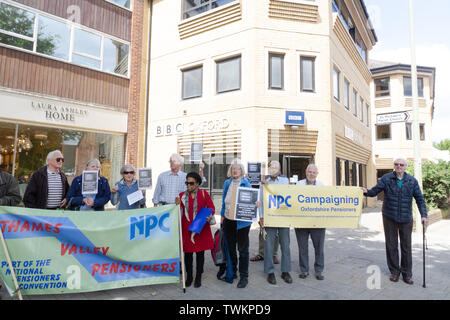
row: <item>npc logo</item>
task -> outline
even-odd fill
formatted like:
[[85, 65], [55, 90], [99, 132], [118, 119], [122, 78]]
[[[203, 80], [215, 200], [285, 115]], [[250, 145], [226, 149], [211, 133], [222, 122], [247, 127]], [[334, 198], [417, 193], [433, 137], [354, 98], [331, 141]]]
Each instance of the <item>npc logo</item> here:
[[163, 212], [163, 213], [140, 215], [138, 216], [130, 216], [128, 219], [128, 240], [130, 241], [150, 239], [165, 238], [170, 238], [172, 235], [171, 229], [171, 225], [170, 212]]

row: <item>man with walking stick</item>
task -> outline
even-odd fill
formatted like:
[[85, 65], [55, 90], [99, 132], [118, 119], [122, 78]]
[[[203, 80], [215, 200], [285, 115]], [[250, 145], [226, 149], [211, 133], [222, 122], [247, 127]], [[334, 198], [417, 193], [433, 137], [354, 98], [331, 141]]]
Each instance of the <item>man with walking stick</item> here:
[[[411, 237], [413, 224], [412, 203], [412, 197], [416, 200], [417, 205], [422, 218], [422, 223], [424, 227], [427, 225], [427, 213], [425, 201], [417, 180], [412, 176], [405, 172], [408, 165], [406, 160], [397, 158], [394, 162], [394, 171], [384, 175], [372, 189], [368, 190], [362, 187], [365, 196], [373, 197], [384, 190], [384, 198], [382, 210], [386, 247], [387, 264], [391, 273], [390, 280], [397, 283], [401, 272], [404, 282], [411, 285], [414, 283], [412, 279], [412, 244]], [[401, 258], [401, 262], [399, 265], [398, 242], [398, 238], [400, 238]]]

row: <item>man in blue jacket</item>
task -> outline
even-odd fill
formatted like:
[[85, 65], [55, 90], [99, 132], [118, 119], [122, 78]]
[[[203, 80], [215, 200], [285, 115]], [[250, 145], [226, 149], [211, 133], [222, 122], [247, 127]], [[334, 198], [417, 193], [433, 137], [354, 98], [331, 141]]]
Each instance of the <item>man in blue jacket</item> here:
[[[412, 203], [412, 197], [416, 200], [417, 205], [422, 218], [422, 224], [427, 225], [427, 215], [426, 204], [418, 183], [416, 179], [405, 172], [408, 165], [406, 160], [397, 158], [394, 162], [394, 172], [386, 174], [379, 180], [376, 186], [369, 190], [363, 187], [362, 188], [364, 195], [373, 197], [384, 190], [384, 198], [382, 211], [386, 245], [387, 264], [391, 273], [390, 280], [394, 282], [398, 282], [400, 273], [402, 274], [403, 281], [408, 284], [413, 284], [412, 275], [412, 250], [411, 237], [413, 224]], [[398, 241], [400, 237], [401, 259], [401, 263], [399, 266]]]

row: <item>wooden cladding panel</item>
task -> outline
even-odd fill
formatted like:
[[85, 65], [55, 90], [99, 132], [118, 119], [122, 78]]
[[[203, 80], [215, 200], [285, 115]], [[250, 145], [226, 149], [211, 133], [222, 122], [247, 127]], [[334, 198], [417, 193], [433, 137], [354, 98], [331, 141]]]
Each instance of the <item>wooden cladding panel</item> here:
[[33, 54], [3, 47], [0, 47], [0, 86], [18, 90], [32, 92], [84, 102], [116, 107], [122, 109], [128, 109], [129, 89], [129, 79], [119, 77], [105, 73], [38, 56]]
[[336, 157], [346, 160], [354, 161], [358, 163], [367, 164], [369, 160], [371, 154], [371, 150], [366, 149], [352, 141], [342, 136], [336, 135]]
[[302, 22], [314, 23], [318, 23], [319, 19], [318, 6], [314, 5], [302, 4], [298, 3], [281, 1], [271, 0], [269, 4], [269, 17], [272, 18], [283, 19]]
[[391, 107], [391, 99], [389, 98], [387, 99], [376, 99], [375, 102], [375, 108], [380, 108]]
[[[405, 107], [407, 107], [412, 108], [413, 104], [413, 102], [412, 98], [405, 98]], [[418, 103], [419, 107], [426, 107], [426, 100], [423, 98], [418, 98]]]
[[236, 153], [241, 152], [241, 130], [232, 130], [230, 131], [222, 131], [209, 133], [187, 134], [178, 136], [178, 153], [181, 155], [189, 155], [191, 150], [191, 142], [203, 142], [203, 153], [207, 154], [228, 153]]
[[268, 152], [291, 153], [300, 153], [315, 154], [316, 152], [317, 139], [318, 133], [317, 131], [298, 130], [275, 130], [269, 129], [268, 134]]
[[127, 41], [131, 41], [131, 28], [132, 12], [117, 6], [104, 0], [92, 0], [88, 1], [84, 0], [15, 0], [16, 2], [61, 18], [74, 21], [77, 12], [72, 10], [72, 8], [80, 7], [80, 24], [85, 26], [105, 33]]

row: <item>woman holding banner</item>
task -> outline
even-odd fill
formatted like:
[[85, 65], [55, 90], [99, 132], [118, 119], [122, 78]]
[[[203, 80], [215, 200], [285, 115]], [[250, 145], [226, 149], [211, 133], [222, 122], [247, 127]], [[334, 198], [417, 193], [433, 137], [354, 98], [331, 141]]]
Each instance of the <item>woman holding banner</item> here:
[[[197, 288], [201, 286], [201, 276], [203, 272], [204, 260], [204, 251], [213, 249], [213, 238], [210, 225], [210, 222], [214, 215], [215, 209], [212, 199], [206, 190], [200, 190], [199, 187], [202, 182], [201, 176], [195, 172], [191, 172], [186, 175], [186, 191], [181, 192], [174, 202], [180, 204], [181, 214], [183, 247], [186, 271], [186, 287], [191, 286], [193, 279], [193, 253], [196, 252], [196, 275], [194, 285]], [[196, 217], [204, 207], [212, 210], [208, 211], [209, 216], [201, 231], [197, 233], [189, 230], [192, 224], [197, 222]]]
[[[111, 201], [112, 205], [117, 205], [118, 202], [120, 204], [116, 207], [119, 210], [138, 209], [144, 206], [146, 201], [145, 196], [145, 190], [139, 191], [137, 179], [136, 181], [135, 176], [135, 171], [134, 167], [130, 164], [126, 164], [121, 168], [120, 172], [123, 178], [115, 184], [115, 185], [111, 190]], [[142, 199], [135, 202], [130, 203], [128, 196], [137, 192], [142, 192]]]
[[91, 210], [100, 211], [104, 211], [104, 206], [110, 201], [111, 193], [108, 180], [104, 177], [100, 176], [101, 162], [97, 159], [92, 159], [87, 163], [85, 171], [98, 171], [98, 188], [97, 193], [89, 194], [82, 194], [82, 189], [83, 175], [75, 177], [72, 183], [66, 196], [67, 203], [69, 207], [69, 209], [74, 210], [90, 211]]
[[238, 261], [237, 257], [236, 246], [239, 252], [239, 267], [240, 279], [237, 285], [238, 288], [245, 288], [248, 283], [249, 251], [249, 234], [251, 222], [231, 220], [227, 218], [230, 210], [232, 192], [228, 192], [235, 187], [244, 187], [251, 188], [250, 182], [245, 176], [245, 169], [240, 160], [235, 158], [231, 163], [228, 169], [227, 176], [229, 179], [225, 181], [223, 190], [222, 211], [221, 209], [222, 223], [230, 254], [233, 267], [234, 275], [236, 278]]

